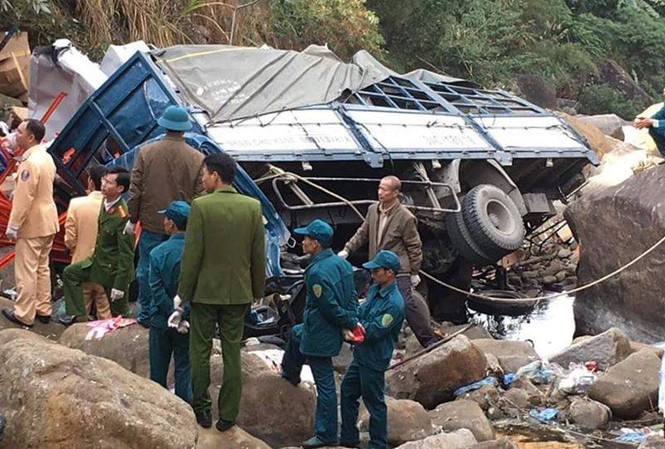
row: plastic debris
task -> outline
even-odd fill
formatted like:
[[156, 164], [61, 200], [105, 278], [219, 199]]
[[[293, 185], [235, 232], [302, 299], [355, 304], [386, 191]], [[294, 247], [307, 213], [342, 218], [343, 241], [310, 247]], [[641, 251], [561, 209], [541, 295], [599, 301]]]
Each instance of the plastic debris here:
[[568, 394], [582, 394], [587, 392], [596, 380], [596, 375], [590, 371], [583, 365], [571, 365], [571, 371], [562, 378], [558, 386], [560, 390]]
[[105, 335], [119, 329], [136, 323], [136, 320], [131, 318], [116, 317], [110, 319], [88, 322], [87, 325], [90, 329], [85, 338], [85, 340], [100, 339]]
[[544, 409], [534, 409], [529, 411], [529, 415], [534, 418], [541, 422], [548, 422], [553, 420], [556, 418], [558, 411], [556, 408], [546, 408]]
[[505, 374], [503, 378], [503, 382], [504, 386], [508, 386], [517, 378], [516, 374], [512, 373], [507, 373], [509, 374]]
[[626, 443], [631, 443], [638, 444], [642, 442], [651, 434], [651, 430], [649, 428], [641, 429], [622, 428], [620, 431], [621, 433], [618, 437], [614, 438], [614, 441]]
[[557, 375], [552, 365], [543, 362], [538, 360], [521, 367], [515, 375], [529, 378], [534, 384], [548, 384], [552, 382]]
[[454, 395], [457, 397], [469, 392], [477, 390], [486, 385], [494, 386], [498, 386], [498, 382], [495, 378], [490, 376], [481, 380], [465, 386], [461, 387], [454, 392]]
[[665, 418], [665, 354], [662, 358], [660, 370], [659, 375], [659, 385], [658, 404], [658, 408], [661, 413]]

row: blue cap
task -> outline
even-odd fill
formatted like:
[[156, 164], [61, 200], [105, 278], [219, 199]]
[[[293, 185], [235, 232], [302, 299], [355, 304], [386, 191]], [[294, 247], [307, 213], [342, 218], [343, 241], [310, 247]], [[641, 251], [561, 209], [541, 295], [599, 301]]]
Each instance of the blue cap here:
[[389, 269], [396, 273], [400, 271], [401, 267], [401, 263], [399, 258], [394, 252], [387, 250], [380, 250], [372, 260], [365, 263], [362, 266], [367, 269], [373, 269], [380, 268]]
[[169, 204], [167, 208], [158, 212], [163, 214], [177, 225], [179, 229], [183, 230], [186, 226], [187, 222], [190, 212], [190, 206], [186, 202], [182, 201], [174, 201]]
[[157, 121], [159, 125], [167, 130], [176, 131], [187, 131], [192, 128], [192, 124], [190, 121], [188, 112], [184, 108], [177, 106], [169, 106]]
[[305, 227], [296, 228], [293, 232], [298, 235], [307, 236], [319, 242], [323, 247], [331, 247], [333, 235], [333, 230], [331, 226], [323, 220], [318, 219], [311, 222]]

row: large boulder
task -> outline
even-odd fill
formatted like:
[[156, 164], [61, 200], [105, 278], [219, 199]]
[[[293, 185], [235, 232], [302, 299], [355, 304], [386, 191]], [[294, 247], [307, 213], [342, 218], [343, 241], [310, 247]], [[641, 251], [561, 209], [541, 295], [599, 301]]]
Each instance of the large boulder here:
[[150, 374], [149, 349], [149, 331], [138, 324], [134, 324], [114, 331], [105, 335], [100, 339], [94, 339], [86, 340], [86, 336], [90, 330], [86, 323], [77, 323], [67, 328], [60, 338], [59, 343], [69, 348], [81, 350], [88, 354], [105, 358], [114, 361], [126, 369], [145, 378], [149, 378]]
[[115, 363], [35, 337], [27, 331], [1, 331], [0, 336], [0, 363], [3, 368], [0, 372], [0, 408], [7, 419], [3, 447], [53, 449], [125, 449], [135, 448], [174, 449], [195, 448], [197, 440], [197, 427], [192, 410], [187, 404], [158, 385], [129, 372]]
[[[309, 438], [313, 434], [316, 398], [315, 387], [306, 381], [295, 387], [280, 377], [277, 367], [269, 365], [255, 353], [242, 351], [243, 387], [240, 406], [240, 413], [237, 420], [239, 426], [254, 436], [259, 438], [274, 447], [279, 447], [297, 444]], [[214, 353], [211, 359], [211, 396], [215, 405], [221, 385], [223, 369], [222, 356]], [[213, 405], [213, 417], [217, 419], [218, 408]]]
[[662, 436], [658, 435], [650, 435], [639, 445], [638, 449], [665, 449], [665, 440]]
[[388, 372], [386, 376], [386, 387], [388, 395], [400, 399], [411, 399], [419, 402], [426, 408], [431, 409], [443, 402], [454, 399], [454, 391], [461, 387], [482, 379], [485, 375], [487, 361], [484, 355], [467, 337], [460, 335], [439, 347]]
[[432, 422], [435, 426], [439, 426], [445, 431], [452, 431], [460, 429], [467, 429], [471, 431], [478, 442], [488, 441], [494, 439], [494, 431], [491, 424], [480, 407], [476, 402], [468, 400], [457, 400], [452, 402], [448, 402], [440, 405], [430, 412]]
[[573, 344], [558, 354], [550, 358], [550, 361], [558, 364], [565, 369], [572, 363], [582, 364], [588, 361], [596, 361], [600, 370], [604, 370], [629, 356], [632, 352], [630, 340], [619, 329], [613, 328], [598, 335], [586, 338], [577, 339]]
[[218, 449], [222, 448], [245, 449], [270, 449], [270, 446], [264, 442], [252, 436], [236, 425], [228, 431], [221, 433], [214, 428], [206, 429], [198, 427], [198, 441], [195, 449]]
[[[29, 330], [34, 333], [45, 337], [52, 340], [57, 341], [65, 330], [65, 327], [58, 323], [52, 320], [49, 324], [44, 324], [37, 320], [36, 319], [34, 325]], [[7, 329], [28, 329], [27, 327], [19, 325], [9, 321], [4, 316], [0, 316], [0, 331]], [[0, 310], [4, 308], [9, 308], [13, 309], [15, 304], [14, 302], [4, 297], [0, 297]]]
[[467, 429], [461, 429], [453, 432], [437, 434], [418, 441], [414, 441], [406, 443], [397, 447], [397, 449], [439, 449], [443, 448], [448, 449], [467, 449], [477, 443], [472, 433]]
[[470, 447], [469, 449], [518, 449], [518, 446], [507, 438], [502, 438], [498, 440], [485, 441], [485, 442], [478, 443]]
[[[409, 441], [420, 440], [432, 435], [435, 431], [430, 417], [427, 412], [420, 403], [409, 400], [397, 400], [386, 396], [386, 403], [388, 410], [388, 442], [392, 447], [397, 446]], [[365, 431], [369, 431], [369, 414], [365, 410], [360, 417], [360, 430]]]
[[592, 124], [601, 130], [606, 136], [610, 136], [619, 140], [623, 140], [624, 138], [623, 126], [627, 126], [631, 124], [615, 114], [601, 114], [603, 115], [583, 116], [577, 116], [582, 122]]
[[567, 412], [569, 420], [584, 430], [589, 431], [593, 431], [597, 429], [606, 427], [611, 418], [611, 410], [605, 405], [595, 401], [580, 397], [574, 397]]
[[606, 372], [600, 375], [589, 391], [589, 397], [608, 406], [616, 417], [628, 419], [638, 417], [644, 410], [650, 410], [657, 401], [659, 382], [658, 377], [661, 361], [650, 349], [644, 349], [630, 356], [612, 367]]
[[496, 357], [505, 373], [514, 373], [523, 366], [540, 359], [534, 348], [530, 343], [523, 341], [497, 340], [491, 339], [475, 339], [473, 344], [486, 354], [490, 354]]
[[[665, 204], [662, 200], [662, 187], [665, 183], [665, 164], [638, 174], [621, 184], [587, 196], [570, 204], [565, 211], [565, 216], [575, 235], [581, 249], [578, 271], [580, 286], [592, 282], [630, 262], [660, 240], [665, 233]], [[629, 339], [651, 343], [662, 341], [662, 311], [665, 307], [665, 278], [662, 274], [662, 267], [665, 262], [665, 245], [660, 245], [646, 257], [610, 279], [578, 293], [574, 304], [577, 332], [589, 334], [597, 334], [613, 327], [619, 328]]]

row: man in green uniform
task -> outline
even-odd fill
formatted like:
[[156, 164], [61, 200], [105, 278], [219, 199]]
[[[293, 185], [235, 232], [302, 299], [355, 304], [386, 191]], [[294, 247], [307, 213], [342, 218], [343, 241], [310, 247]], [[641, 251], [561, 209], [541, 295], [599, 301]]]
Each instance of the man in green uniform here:
[[340, 445], [344, 447], [359, 447], [359, 432], [357, 424], [359, 405], [358, 400], [361, 395], [370, 415], [369, 427], [370, 441], [367, 449], [387, 449], [387, 409], [384, 397], [384, 377], [391, 360], [393, 350], [401, 329], [404, 317], [404, 302], [395, 280], [401, 266], [399, 257], [391, 251], [383, 250], [378, 252], [374, 259], [364, 264], [363, 267], [370, 269], [374, 283], [368, 291], [367, 298], [360, 307], [358, 312], [360, 324], [364, 330], [364, 341], [354, 346], [353, 361], [347, 370], [341, 385], [341, 409], [342, 423]]
[[294, 233], [305, 236], [302, 243], [303, 251], [307, 254], [313, 256], [305, 272], [305, 283], [307, 291], [306, 305], [302, 324], [294, 326], [282, 362], [282, 376], [294, 385], [299, 383], [302, 366], [307, 361], [312, 371], [317, 389], [317, 398], [314, 436], [301, 445], [305, 448], [313, 448], [327, 446], [335, 446], [337, 441], [337, 398], [332, 361], [332, 357], [339, 354], [342, 344], [342, 331], [353, 329], [357, 326], [357, 300], [353, 277], [353, 268], [348, 262], [336, 255], [330, 248], [333, 237], [333, 229], [323, 220], [314, 220], [306, 227], [294, 229]]
[[[198, 423], [205, 428], [212, 425], [211, 400], [208, 390], [210, 382], [210, 358], [215, 326], [219, 325], [223, 362], [223, 382], [218, 400], [219, 420], [216, 424], [217, 430], [224, 431], [233, 426], [238, 415], [241, 392], [241, 375], [240, 352], [245, 315], [252, 301], [263, 297], [266, 272], [266, 253], [262, 211], [259, 201], [240, 194], [232, 187], [236, 172], [236, 163], [228, 154], [208, 155], [204, 160], [202, 183], [208, 194], [193, 200], [187, 227], [178, 292], [173, 305], [191, 303], [190, 353], [193, 406]], [[183, 310], [178, 307], [169, 319], [169, 325], [174, 326], [182, 319]]]
[[102, 181], [102, 194], [104, 198], [99, 217], [98, 234], [93, 255], [79, 262], [69, 265], [63, 272], [63, 286], [65, 297], [67, 317], [61, 318], [60, 322], [67, 326], [74, 323], [88, 320], [83, 299], [83, 283], [94, 282], [103, 286], [110, 300], [110, 308], [113, 316], [128, 315], [127, 297], [130, 284], [134, 277], [134, 260], [133, 237], [122, 232], [129, 218], [127, 206], [121, 195], [129, 188], [130, 176], [124, 167], [113, 167], [108, 170]]
[[164, 214], [163, 223], [165, 234], [171, 237], [150, 251], [149, 280], [151, 293], [149, 346], [150, 368], [150, 378], [166, 388], [169, 366], [172, 355], [175, 363], [175, 394], [185, 401], [191, 404], [192, 396], [190, 379], [188, 323], [189, 311], [189, 303], [184, 309], [183, 318], [176, 329], [169, 328], [166, 321], [173, 312], [173, 299], [176, 295], [180, 271], [180, 262], [183, 253], [185, 232], [191, 207], [185, 201], [172, 201], [166, 209], [159, 212]]

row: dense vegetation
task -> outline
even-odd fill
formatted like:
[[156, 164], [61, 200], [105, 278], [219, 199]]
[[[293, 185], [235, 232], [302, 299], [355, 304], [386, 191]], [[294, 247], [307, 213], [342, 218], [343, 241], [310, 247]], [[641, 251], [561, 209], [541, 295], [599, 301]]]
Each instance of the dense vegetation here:
[[301, 49], [312, 43], [326, 44], [345, 60], [358, 50], [366, 49], [398, 71], [426, 68], [469, 79], [486, 86], [520, 90], [536, 85], [551, 92], [553, 98], [584, 113], [615, 112], [629, 119], [649, 102], [658, 99], [665, 80], [665, 0], [254, 0], [188, 0], [0, 0], [0, 28], [16, 23], [29, 32], [34, 45], [49, 44], [57, 37], [67, 37], [94, 58], [99, 57], [108, 44], [140, 39], [161, 46], [183, 43], [232, 43], [236, 45], [260, 45], [264, 43], [281, 48]]

